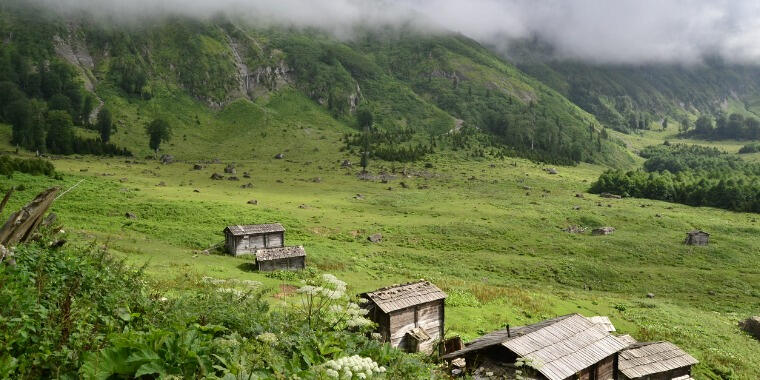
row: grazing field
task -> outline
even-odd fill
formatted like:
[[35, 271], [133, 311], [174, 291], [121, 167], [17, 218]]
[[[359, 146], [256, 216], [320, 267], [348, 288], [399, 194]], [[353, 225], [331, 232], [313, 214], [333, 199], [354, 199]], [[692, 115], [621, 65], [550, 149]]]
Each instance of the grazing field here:
[[[278, 300], [288, 301], [286, 284], [298, 284], [298, 275], [264, 275], [253, 271], [250, 260], [200, 252], [223, 240], [222, 229], [229, 224], [280, 222], [287, 228], [286, 244], [306, 246], [309, 266], [319, 273], [332, 273], [347, 281], [353, 293], [425, 277], [447, 291], [446, 335], [461, 335], [467, 339], [508, 324], [520, 325], [563, 314], [609, 315], [620, 331], [642, 340], [672, 340], [702, 361], [696, 369], [699, 378], [760, 378], [759, 343], [737, 329], [737, 321], [760, 311], [760, 268], [757, 264], [759, 224], [755, 215], [636, 199], [605, 199], [585, 192], [605, 168], [598, 166], [556, 167], [558, 175], [547, 174], [545, 166], [521, 159], [473, 159], [456, 152], [432, 155], [427, 162], [411, 165], [371, 162], [372, 181], [358, 179], [359, 168], [341, 168], [343, 159], [357, 159], [340, 152], [340, 131], [292, 128], [264, 143], [254, 139], [255, 159], [240, 159], [243, 146], [229, 153], [222, 147], [202, 159], [212, 161], [201, 170], [192, 170], [200, 155], [167, 165], [145, 159], [107, 159], [84, 156], [53, 160], [63, 180], [17, 174], [0, 182], [2, 190], [20, 185], [3, 217], [49, 185], [76, 186], [52, 207], [76, 245], [96, 241], [134, 265], [143, 265], [159, 287], [171, 292], [190, 274], [261, 281]], [[709, 247], [692, 247], [682, 244], [687, 231], [699, 228], [713, 233]], [[210, 180], [212, 173], [224, 174], [225, 165], [234, 162], [239, 180]], [[611, 236], [591, 236], [590, 227], [612, 226], [618, 230]], [[383, 235], [382, 243], [372, 244], [366, 238], [375, 232]], [[576, 235], [563, 231], [571, 225], [589, 229]], [[303, 140], [301, 133], [315, 133], [315, 139]], [[286, 156], [279, 161], [272, 156], [280, 151]]]

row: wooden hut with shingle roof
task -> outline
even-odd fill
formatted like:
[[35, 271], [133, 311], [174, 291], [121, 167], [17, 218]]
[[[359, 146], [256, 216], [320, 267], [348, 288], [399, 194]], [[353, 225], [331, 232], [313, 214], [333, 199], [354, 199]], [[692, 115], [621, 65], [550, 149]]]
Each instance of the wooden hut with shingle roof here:
[[621, 380], [639, 380], [660, 379], [664, 380], [683, 379], [690, 379], [692, 366], [698, 364], [697, 360], [670, 342], [650, 342], [646, 343], [634, 343], [619, 353], [619, 371]]
[[289, 270], [297, 271], [305, 269], [306, 252], [302, 246], [292, 246], [290, 247], [266, 248], [258, 249], [255, 251], [257, 270], [262, 271]]
[[539, 378], [551, 380], [582, 379], [595, 379], [606, 380], [615, 378], [617, 357], [617, 353], [627, 346], [603, 328], [596, 325], [586, 318], [578, 314], [571, 314], [530, 325], [505, 329], [488, 334], [470, 343], [462, 350], [442, 356], [447, 360], [465, 357], [468, 368], [473, 369], [484, 363], [493, 362], [512, 365], [520, 358], [531, 359], [536, 365]]
[[416, 282], [392, 286], [359, 295], [368, 301], [365, 306], [369, 311], [368, 318], [378, 324], [378, 331], [384, 340], [390, 343], [394, 347], [410, 352], [418, 352], [431, 353], [437, 344], [444, 336], [444, 303], [446, 294], [430, 282], [423, 280]]
[[279, 248], [284, 247], [284, 239], [285, 229], [280, 223], [273, 224], [243, 225], [235, 225], [229, 226], [224, 229], [225, 239], [225, 245], [227, 252], [235, 256], [255, 254], [256, 250], [267, 248]]

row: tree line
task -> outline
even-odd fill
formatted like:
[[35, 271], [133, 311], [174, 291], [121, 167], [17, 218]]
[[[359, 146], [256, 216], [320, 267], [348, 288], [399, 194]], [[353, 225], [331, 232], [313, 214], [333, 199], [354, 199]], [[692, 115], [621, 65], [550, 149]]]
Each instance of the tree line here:
[[681, 145], [663, 145], [645, 149], [641, 154], [647, 158], [643, 170], [630, 171], [610, 170], [602, 174], [596, 182], [592, 184], [590, 192], [595, 193], [607, 192], [627, 197], [636, 197], [660, 200], [685, 204], [693, 206], [708, 206], [743, 212], [760, 212], [760, 165], [744, 161], [736, 156], [711, 148]]
[[[11, 46], [0, 51], [0, 122], [11, 124], [12, 128], [11, 144], [33, 151], [60, 154], [132, 155], [128, 150], [120, 148], [109, 142], [113, 126], [110, 113], [104, 108], [98, 113], [98, 120], [95, 126], [90, 125], [90, 114], [94, 111], [96, 101], [92, 95], [85, 92], [77, 80], [75, 71], [65, 63], [57, 59], [43, 60], [36, 61], [20, 53]], [[100, 139], [83, 138], [76, 135], [74, 124], [99, 129]]]
[[746, 117], [737, 113], [733, 113], [728, 116], [720, 112], [717, 116], [703, 115], [698, 118], [694, 125], [694, 129], [688, 129], [683, 133], [688, 136], [712, 140], [734, 139], [737, 140], [753, 140], [760, 139], [760, 120], [754, 117]]

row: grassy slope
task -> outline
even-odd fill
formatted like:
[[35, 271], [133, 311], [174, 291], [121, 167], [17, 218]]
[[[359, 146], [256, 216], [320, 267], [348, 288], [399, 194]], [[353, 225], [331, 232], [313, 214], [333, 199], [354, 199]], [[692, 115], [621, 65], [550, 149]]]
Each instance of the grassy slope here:
[[[121, 159], [76, 158], [54, 161], [64, 175], [64, 187], [86, 179], [78, 188], [65, 196], [53, 207], [78, 241], [98, 240], [136, 264], [148, 263], [148, 272], [167, 287], [177, 283], [187, 271], [215, 277], [256, 279], [276, 289], [280, 281], [249, 271], [249, 259], [200, 255], [194, 252], [222, 240], [221, 229], [227, 224], [278, 221], [288, 226], [287, 243], [306, 245], [311, 266], [347, 279], [355, 292], [423, 277], [434, 281], [452, 294], [447, 311], [447, 333], [472, 337], [505, 324], [518, 325], [569, 312], [610, 315], [621, 331], [645, 340], [669, 339], [687, 349], [703, 362], [697, 370], [702, 376], [733, 367], [740, 379], [760, 377], [760, 364], [752, 361], [759, 344], [737, 330], [736, 321], [760, 309], [760, 293], [751, 285], [760, 282], [754, 253], [760, 228], [753, 215], [634, 199], [609, 201], [588, 194], [576, 199], [604, 168], [590, 165], [560, 168], [557, 176], [546, 175], [541, 166], [524, 160], [488, 161], [473, 161], [452, 155], [431, 157], [430, 177], [401, 178], [388, 184], [358, 181], [351, 170], [341, 169], [338, 162], [347, 157], [338, 151], [341, 126], [319, 129], [322, 118], [332, 126], [323, 110], [286, 93], [270, 100], [268, 109], [298, 109], [312, 113], [313, 124], [302, 128], [277, 117], [278, 128], [268, 128], [265, 142], [255, 122], [263, 118], [257, 105], [239, 103], [216, 115], [200, 113], [205, 135], [214, 137], [193, 139], [191, 124], [175, 134], [176, 145], [168, 151], [184, 150], [190, 158], [220, 157], [225, 161], [201, 171], [190, 171], [190, 162], [161, 166], [152, 161], [129, 165]], [[18, 175], [1, 186], [22, 183], [28, 188], [14, 196], [10, 210], [56, 181]], [[241, 182], [209, 180], [211, 172], [220, 172], [228, 161], [238, 162], [238, 172], [251, 171], [254, 189], [240, 189]], [[570, 235], [560, 230], [570, 224], [615, 226], [618, 230], [613, 236]], [[681, 245], [685, 231], [699, 227], [714, 233], [712, 245], [703, 249]], [[222, 133], [234, 121], [248, 120], [241, 136], [250, 136], [250, 144], [235, 145]], [[119, 130], [119, 139], [144, 139], [139, 129]], [[368, 244], [366, 236], [379, 231], [385, 236], [382, 244]], [[286, 160], [273, 160], [271, 156], [285, 150]], [[126, 211], [137, 213], [137, 221], [123, 218]], [[1, 127], [0, 139], [7, 142], [8, 127]], [[245, 205], [249, 199], [258, 199], [260, 206]], [[657, 294], [653, 301], [643, 297], [648, 291]], [[404, 190], [397, 181], [403, 181], [412, 188]], [[188, 141], [182, 141], [178, 133], [188, 134]], [[360, 192], [365, 200], [352, 198]], [[163, 180], [167, 187], [155, 186]]]

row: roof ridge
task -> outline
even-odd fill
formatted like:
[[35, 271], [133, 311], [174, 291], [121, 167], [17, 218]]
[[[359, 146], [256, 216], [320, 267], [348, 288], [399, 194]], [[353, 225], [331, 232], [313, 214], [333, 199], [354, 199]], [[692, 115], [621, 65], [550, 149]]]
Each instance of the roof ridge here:
[[384, 287], [371, 291], [364, 293], [366, 294], [377, 293], [383, 291], [401, 287], [411, 285], [423, 283], [425, 282], [430, 284], [433, 285], [430, 281], [423, 279], [419, 279], [421, 280], [416, 281], [399, 284], [395, 284]]

